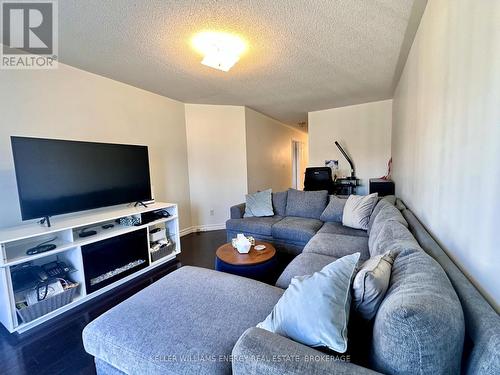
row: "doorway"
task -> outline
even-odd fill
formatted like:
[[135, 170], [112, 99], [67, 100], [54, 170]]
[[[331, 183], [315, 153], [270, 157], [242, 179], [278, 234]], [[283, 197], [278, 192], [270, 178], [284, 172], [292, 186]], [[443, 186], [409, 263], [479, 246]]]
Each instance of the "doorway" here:
[[303, 143], [299, 141], [292, 140], [292, 188], [299, 190], [303, 188], [303, 175], [301, 165], [302, 167], [302, 161]]

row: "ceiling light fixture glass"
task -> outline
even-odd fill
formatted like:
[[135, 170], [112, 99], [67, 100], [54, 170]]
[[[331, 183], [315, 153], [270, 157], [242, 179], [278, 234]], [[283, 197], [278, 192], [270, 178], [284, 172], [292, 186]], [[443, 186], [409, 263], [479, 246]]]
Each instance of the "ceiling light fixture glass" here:
[[225, 72], [229, 71], [234, 64], [239, 61], [240, 57], [246, 50], [246, 45], [245, 41], [236, 35], [224, 32], [203, 31], [195, 35], [192, 40], [192, 45], [194, 49], [204, 56], [203, 60], [201, 62], [202, 64]]

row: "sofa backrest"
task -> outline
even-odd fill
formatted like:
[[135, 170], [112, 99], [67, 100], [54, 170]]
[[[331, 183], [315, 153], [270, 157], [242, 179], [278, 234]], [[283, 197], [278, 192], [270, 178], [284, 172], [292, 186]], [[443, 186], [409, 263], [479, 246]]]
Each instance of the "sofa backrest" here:
[[272, 202], [274, 213], [274, 215], [283, 216], [287, 215], [286, 214], [287, 196], [288, 192], [286, 191], [282, 191], [284, 192], [273, 192], [272, 195]]
[[437, 262], [420, 248], [409, 248], [400, 252], [395, 259], [392, 269], [390, 285], [385, 297], [380, 306], [374, 321], [370, 359], [371, 365], [375, 370], [389, 374], [459, 374], [464, 334], [464, 318], [459, 300], [446, 274]]
[[386, 253], [388, 251], [392, 251], [394, 255], [398, 255], [401, 251], [409, 249], [421, 249], [417, 241], [405, 225], [403, 225], [400, 221], [392, 220], [388, 220], [381, 224], [381, 228], [377, 235], [373, 235], [371, 242], [369, 239], [369, 249], [370, 257], [372, 257]]
[[[377, 214], [370, 229], [369, 234], [369, 248], [372, 249], [373, 248], [378, 236], [382, 230], [385, 224], [390, 221], [396, 221], [402, 224], [407, 227], [408, 225], [406, 221], [399, 210], [394, 206], [386, 202]], [[373, 255], [370, 249], [370, 253], [373, 257]]]
[[368, 231], [367, 229], [368, 234], [370, 233], [371, 229], [376, 218], [382, 209], [387, 206], [392, 205], [391, 202], [385, 199], [380, 199], [379, 201], [374, 208], [370, 216], [370, 219], [368, 225]]
[[347, 201], [347, 198], [343, 198], [333, 195], [329, 195], [328, 198], [327, 206], [321, 215], [319, 220], [326, 222], [337, 222], [342, 223], [343, 217], [343, 212], [345, 205]]
[[286, 216], [292, 216], [319, 219], [327, 204], [328, 198], [328, 191], [301, 191], [294, 189], [289, 189], [287, 195]]
[[500, 317], [496, 312], [432, 237], [410, 210], [404, 208], [402, 212], [409, 225], [411, 231], [425, 251], [437, 261], [446, 272], [457, 294], [462, 306], [465, 320], [465, 341], [462, 365], [462, 372], [468, 374], [500, 374]]

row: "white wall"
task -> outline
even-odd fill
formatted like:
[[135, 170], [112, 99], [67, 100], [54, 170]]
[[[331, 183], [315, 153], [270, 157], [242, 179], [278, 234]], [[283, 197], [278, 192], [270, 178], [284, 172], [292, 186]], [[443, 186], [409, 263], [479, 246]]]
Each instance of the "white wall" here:
[[381, 101], [312, 112], [308, 113], [309, 139], [309, 166], [325, 166], [325, 160], [339, 160], [340, 175], [350, 176], [350, 166], [333, 142], [337, 140], [350, 156], [354, 163], [357, 177], [361, 179], [362, 186], [357, 189], [357, 194], [367, 194], [369, 189], [368, 178], [377, 178], [383, 176], [387, 173], [387, 163], [391, 156], [392, 100]]
[[292, 128], [258, 112], [245, 107], [246, 140], [248, 181], [248, 190], [250, 193], [270, 188], [274, 191], [282, 191], [286, 190], [292, 186], [292, 140], [299, 141], [303, 143], [301, 166], [301, 183], [299, 187], [303, 188], [303, 176], [307, 162], [307, 133]]
[[427, 6], [394, 97], [392, 150], [397, 193], [439, 240], [449, 254], [485, 293], [498, 311], [500, 300], [500, 243], [499, 239], [500, 183], [500, 1], [474, 0], [430, 0]]
[[140, 144], [149, 146], [152, 180], [156, 200], [177, 202], [180, 206], [180, 224], [182, 229], [191, 226], [184, 108], [184, 104], [137, 88], [61, 64], [59, 68], [55, 70], [7, 71], [0, 71], [0, 112], [2, 117], [0, 131], [0, 203], [1, 210], [0, 226], [16, 225], [21, 221], [10, 142], [10, 135], [18, 135], [118, 143]]
[[185, 104], [190, 184], [191, 209], [192, 225], [196, 228], [207, 229], [224, 228], [225, 221], [229, 218], [229, 212], [230, 206], [243, 202], [247, 189], [246, 141], [245, 130], [245, 108], [240, 106], [230, 106]]
[[[282, 191], [291, 185], [291, 139], [305, 140], [307, 135], [242, 106], [224, 106], [184, 104], [131, 86], [61, 64], [57, 70], [0, 71], [0, 111], [2, 118], [0, 133], [0, 181], [2, 214], [0, 218], [0, 227], [18, 225], [21, 221], [9, 136], [18, 135], [117, 143], [142, 144], [149, 146], [152, 180], [156, 200], [179, 202], [181, 229], [199, 228], [206, 229], [223, 228], [231, 205], [242, 202], [249, 187], [255, 190], [267, 187]], [[247, 175], [247, 161], [251, 172]], [[250, 145], [248, 149], [246, 142], [248, 137]], [[247, 134], [246, 119], [249, 125]]]

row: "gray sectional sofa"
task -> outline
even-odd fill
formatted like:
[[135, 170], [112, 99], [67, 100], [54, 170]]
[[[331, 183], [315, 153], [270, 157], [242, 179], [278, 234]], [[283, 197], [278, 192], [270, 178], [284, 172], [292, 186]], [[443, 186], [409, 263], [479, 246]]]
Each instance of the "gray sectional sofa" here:
[[[365, 231], [342, 226], [342, 217], [343, 203], [335, 207], [338, 212], [334, 213], [333, 219], [325, 223], [322, 219], [322, 214], [331, 198], [326, 191], [315, 191], [307, 192], [290, 189], [288, 191], [272, 193], [272, 201], [275, 215], [271, 217], [244, 217], [245, 207], [244, 203], [231, 207], [230, 212], [231, 217], [226, 223], [227, 237], [229, 241], [239, 233], [250, 235], [257, 239], [274, 243], [277, 250], [294, 255], [300, 254], [306, 245], [317, 233], [347, 235], [367, 238], [369, 234]], [[345, 203], [345, 199], [339, 201]]]
[[[283, 374], [372, 374], [378, 372], [392, 374], [496, 374], [500, 373], [500, 318], [411, 213], [400, 201], [396, 207], [387, 199], [379, 202], [373, 211], [368, 232], [346, 233], [338, 224], [322, 224], [308, 241], [278, 238], [282, 244], [297, 250], [303, 242], [303, 251], [290, 263], [274, 286], [237, 276], [195, 267], [183, 267], [158, 281], [102, 315], [87, 326], [83, 333], [85, 348], [95, 359], [98, 374]], [[360, 320], [353, 311], [350, 318], [348, 352], [342, 356], [330, 356], [323, 351], [308, 347], [285, 337], [254, 327], [266, 318], [294, 276], [313, 273], [341, 256], [358, 251], [366, 258], [389, 251], [396, 253], [389, 288], [374, 319], [369, 322]], [[274, 240], [272, 228], [264, 234]], [[262, 222], [251, 224], [260, 232]]]

